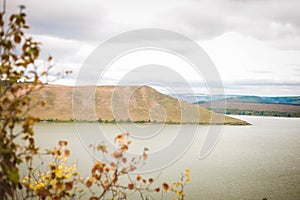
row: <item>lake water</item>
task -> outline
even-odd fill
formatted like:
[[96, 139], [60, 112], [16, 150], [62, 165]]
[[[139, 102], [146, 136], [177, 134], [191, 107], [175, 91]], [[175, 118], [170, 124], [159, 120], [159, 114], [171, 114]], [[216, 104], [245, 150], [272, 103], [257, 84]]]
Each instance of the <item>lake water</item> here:
[[[180, 173], [185, 171], [185, 168], [190, 168], [192, 178], [190, 183], [186, 188], [186, 199], [262, 199], [265, 197], [269, 200], [296, 199], [300, 200], [300, 119], [292, 118], [258, 117], [248, 116], [234, 116], [250, 122], [253, 126], [224, 126], [220, 140], [210, 155], [202, 160], [198, 159], [201, 146], [209, 126], [199, 126], [193, 143], [183, 156], [170, 166], [164, 168], [159, 172], [155, 172], [149, 175], [154, 177], [160, 174], [158, 182], [176, 180], [180, 178]], [[82, 144], [75, 127], [73, 123], [38, 123], [35, 128], [37, 141], [38, 145], [45, 148], [49, 148], [55, 146], [58, 140], [65, 139], [69, 141], [69, 147], [72, 153], [70, 162], [77, 163], [79, 171], [83, 175], [88, 175], [91, 164], [93, 159]], [[142, 139], [133, 139], [132, 152], [141, 152], [145, 145], [149, 148], [151, 153], [159, 150], [163, 151], [166, 144], [171, 143], [178, 132], [179, 125], [156, 125], [147, 128], [146, 135], [153, 130], [153, 133], [160, 133], [156, 136]], [[80, 124], [82, 129], [80, 135], [84, 137], [86, 141], [97, 142], [93, 127], [99, 125], [90, 123]], [[116, 125], [110, 124], [103, 124], [100, 129], [111, 142], [116, 133], [120, 133], [119, 129]], [[128, 127], [132, 133], [136, 128]], [[144, 136], [139, 126], [140, 136]], [[126, 125], [122, 125], [122, 129], [126, 129]], [[192, 130], [194, 125], [190, 125]], [[180, 144], [177, 144], [180, 149]], [[187, 135], [191, 133], [186, 132]]]

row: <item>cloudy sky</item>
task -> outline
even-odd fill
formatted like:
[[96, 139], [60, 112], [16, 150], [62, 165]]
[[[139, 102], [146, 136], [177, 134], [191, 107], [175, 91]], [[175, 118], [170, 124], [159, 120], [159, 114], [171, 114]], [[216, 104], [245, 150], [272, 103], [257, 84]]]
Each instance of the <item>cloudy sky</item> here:
[[[93, 0], [9, 0], [7, 5], [8, 12], [14, 12], [19, 4], [25, 4], [28, 15], [28, 23], [31, 27], [30, 33], [37, 40], [42, 42], [43, 56], [51, 54], [57, 60], [53, 73], [73, 70], [72, 76], [64, 77], [55, 83], [62, 84], [73, 84], [82, 65], [95, 48], [105, 41], [116, 35], [129, 31], [142, 28], [158, 28], [171, 30], [183, 34], [196, 42], [205, 50], [216, 66], [222, 79], [226, 93], [237, 94], [280, 95], [300, 95], [300, 0], [174, 0], [170, 1], [164, 0], [153, 0], [149, 1], [141, 0], [111, 0], [107, 1]], [[135, 52], [115, 61], [100, 81], [104, 84], [115, 84], [128, 72], [141, 65], [158, 64], [165, 65], [177, 71], [188, 81], [195, 91], [201, 92], [201, 77], [195, 75], [191, 67], [174, 56], [164, 52], [146, 51]]]

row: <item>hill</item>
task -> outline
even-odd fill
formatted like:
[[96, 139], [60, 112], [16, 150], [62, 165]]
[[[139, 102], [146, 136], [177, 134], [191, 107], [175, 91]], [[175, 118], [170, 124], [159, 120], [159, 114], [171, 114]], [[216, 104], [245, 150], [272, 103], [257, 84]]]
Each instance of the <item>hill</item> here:
[[[226, 110], [222, 109], [221, 104], [222, 106], [221, 100], [214, 100], [214, 104], [215, 106], [214, 111], [220, 113], [232, 114], [245, 115], [271, 116], [288, 117], [300, 117], [300, 97], [298, 96], [292, 97], [294, 96], [288, 97], [271, 97], [249, 96], [232, 96], [226, 99]], [[206, 101], [199, 101], [195, 103], [198, 104], [211, 110], [210, 102]]]
[[[193, 99], [191, 96], [187, 95], [182, 95], [180, 99], [188, 99], [188, 102], [194, 103], [197, 104], [203, 104], [211, 100], [215, 101], [225, 99], [229, 102], [249, 103], [264, 104], [275, 104], [292, 105], [296, 105], [300, 106], [300, 96], [280, 96], [276, 97], [254, 96], [231, 95], [225, 95], [227, 96], [222, 95], [218, 95], [213, 97], [213, 98], [207, 95], [197, 96], [196, 95]], [[189, 100], [191, 100], [193, 101], [189, 101]]]
[[[47, 103], [44, 108], [37, 107], [30, 112], [42, 120], [55, 121], [83, 120], [88, 121], [93, 121], [112, 122], [116, 121], [155, 122], [182, 123], [219, 124], [222, 124], [223, 115], [215, 113], [201, 106], [182, 101], [170, 96], [160, 93], [151, 87], [145, 86], [135, 87], [137, 86], [99, 86], [95, 87], [87, 86], [77, 86], [76, 88], [69, 86], [47, 85], [34, 94], [38, 99], [45, 99]], [[248, 123], [241, 120], [226, 116], [224, 124], [241, 125], [247, 125]], [[89, 96], [91, 89], [96, 96]], [[78, 113], [73, 117], [73, 109]], [[72, 108], [72, 100], [76, 106]], [[75, 93], [72, 92], [76, 89]]]
[[299, 96], [295, 96], [277, 97], [270, 97], [252, 96], [240, 96], [236, 97], [232, 97], [227, 99], [227, 101], [237, 102], [244, 103], [250, 103], [269, 104], [275, 104], [292, 105], [296, 105], [300, 106], [300, 98]]

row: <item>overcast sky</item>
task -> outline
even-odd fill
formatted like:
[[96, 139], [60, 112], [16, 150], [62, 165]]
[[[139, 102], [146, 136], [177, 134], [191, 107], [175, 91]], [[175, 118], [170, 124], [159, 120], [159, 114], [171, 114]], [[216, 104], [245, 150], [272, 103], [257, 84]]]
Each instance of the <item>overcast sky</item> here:
[[[161, 28], [175, 31], [185, 35], [195, 41], [205, 50], [216, 66], [224, 84], [226, 93], [237, 94], [280, 95], [300, 95], [300, 0], [174, 0], [170, 1], [164, 0], [153, 0], [149, 1], [139, 0], [111, 0], [107, 1], [93, 0], [11, 0], [7, 2], [8, 12], [13, 12], [18, 4], [25, 4], [28, 15], [28, 23], [31, 27], [30, 33], [37, 40], [42, 42], [43, 55], [52, 54], [56, 61], [56, 65], [53, 73], [68, 70], [73, 70], [73, 74], [58, 81], [61, 84], [72, 84], [76, 78], [78, 71], [90, 53], [100, 44], [111, 37], [124, 32], [142, 28]], [[110, 84], [116, 84], [120, 78], [135, 66], [151, 64], [160, 64], [167, 65], [182, 74], [196, 91], [202, 92], [197, 76], [190, 70], [185, 70], [189, 67], [173, 56], [167, 55], [163, 52], [144, 51], [124, 57], [111, 66], [101, 83]]]

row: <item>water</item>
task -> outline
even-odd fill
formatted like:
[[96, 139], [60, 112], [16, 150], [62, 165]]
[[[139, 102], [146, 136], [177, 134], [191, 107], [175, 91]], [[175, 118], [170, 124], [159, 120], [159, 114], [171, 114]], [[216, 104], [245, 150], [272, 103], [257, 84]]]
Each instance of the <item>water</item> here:
[[[191, 182], [186, 188], [187, 199], [262, 199], [265, 197], [272, 200], [278, 199], [300, 199], [300, 119], [290, 118], [258, 117], [248, 116], [234, 116], [254, 124], [251, 126], [224, 126], [221, 138], [213, 151], [208, 157], [203, 160], [198, 160], [200, 148], [209, 126], [199, 126], [194, 142], [185, 154], [172, 165], [161, 170], [158, 183], [165, 181], [177, 180], [180, 176], [180, 172], [184, 172], [186, 168], [190, 168], [192, 177]], [[49, 148], [55, 146], [58, 140], [68, 140], [72, 155], [70, 162], [77, 163], [79, 171], [83, 175], [88, 175], [91, 164], [93, 159], [83, 146], [80, 141], [73, 123], [41, 123], [35, 126], [37, 142], [42, 148]], [[163, 132], [157, 135], [155, 141], [153, 138], [143, 139], [133, 139], [132, 152], [141, 152], [145, 145], [153, 152], [164, 149], [165, 145], [172, 142], [176, 135], [180, 126], [178, 125], [171, 125], [163, 126], [158, 125], [147, 128], [147, 135], [153, 129], [154, 134], [158, 130], [163, 130]], [[108, 139], [112, 141], [115, 134], [121, 132], [114, 124], [105, 124], [100, 126]], [[94, 137], [94, 126], [99, 126], [96, 124], [87, 123], [80, 125], [84, 127], [84, 136], [87, 140], [97, 142]], [[148, 175], [156, 177], [159, 172]], [[131, 128], [130, 131], [135, 133], [135, 129]], [[138, 129], [141, 135], [140, 128], [135, 128]]]

